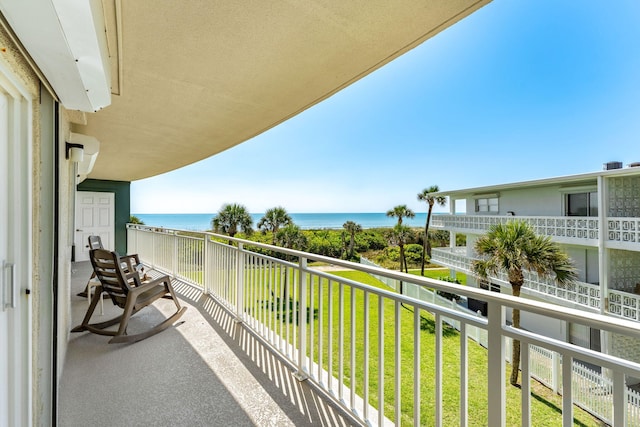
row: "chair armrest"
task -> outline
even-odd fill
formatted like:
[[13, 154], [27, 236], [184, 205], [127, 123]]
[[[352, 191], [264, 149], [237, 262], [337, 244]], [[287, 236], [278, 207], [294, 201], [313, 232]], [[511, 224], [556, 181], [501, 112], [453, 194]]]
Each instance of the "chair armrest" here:
[[156, 287], [159, 283], [168, 282], [170, 287], [170, 277], [166, 275], [148, 282], [144, 282], [140, 286], [132, 287], [129, 293], [136, 294], [142, 293], [151, 288]]
[[138, 254], [128, 254], [130, 255], [121, 256], [120, 261], [124, 269], [128, 272], [136, 271], [139, 273], [144, 271], [144, 265], [140, 261]]

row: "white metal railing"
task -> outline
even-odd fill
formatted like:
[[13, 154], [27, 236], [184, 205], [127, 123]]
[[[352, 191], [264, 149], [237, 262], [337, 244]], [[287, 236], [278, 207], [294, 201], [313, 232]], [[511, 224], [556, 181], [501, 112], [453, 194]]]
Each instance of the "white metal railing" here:
[[[579, 244], [588, 242], [593, 245], [597, 245], [600, 230], [599, 219], [594, 217], [542, 216], [507, 216], [485, 215], [436, 215], [432, 218], [431, 227], [436, 228], [481, 233], [488, 231], [491, 226], [517, 219], [525, 221], [532, 226], [537, 234], [550, 236], [559, 241]], [[607, 217], [604, 238], [611, 247], [629, 248], [633, 249], [633, 245], [640, 242], [640, 218], [630, 217]]]
[[[598, 285], [577, 281], [571, 284], [564, 286], [557, 285], [552, 279], [539, 277], [536, 273], [525, 272], [525, 276], [524, 291], [533, 294], [551, 301], [560, 303], [567, 301], [589, 308], [595, 311], [599, 310], [601, 302], [601, 292]], [[473, 259], [467, 256], [466, 247], [458, 247], [454, 248], [432, 248], [432, 261], [437, 264], [452, 268], [468, 274], [472, 274], [471, 266]], [[507, 275], [503, 272], [494, 277], [490, 278], [493, 283], [509, 284]], [[638, 320], [635, 318], [620, 315], [633, 320]]]
[[[398, 292], [399, 292], [400, 288], [400, 282], [399, 280], [383, 276], [382, 275], [372, 274], [371, 276], [383, 283], [388, 287]], [[360, 263], [364, 265], [379, 267], [378, 265], [371, 261], [363, 257], [360, 257]]]
[[580, 242], [591, 241], [597, 243], [599, 228], [599, 220], [595, 217], [538, 216], [506, 216], [484, 215], [435, 215], [432, 220], [432, 227], [474, 232], [481, 233], [488, 231], [491, 226], [514, 220], [522, 220], [532, 226], [536, 234], [550, 236], [562, 241], [575, 241]]
[[[573, 394], [574, 404], [593, 414], [606, 422], [610, 422], [612, 402], [611, 397], [612, 385], [611, 381], [603, 372], [591, 369], [575, 359], [572, 368], [572, 380], [575, 390]], [[530, 345], [529, 367], [531, 377], [548, 387], [556, 393], [562, 394], [562, 356], [557, 353], [535, 345]], [[421, 300], [467, 313], [474, 314], [465, 307], [455, 302], [442, 297], [424, 286], [405, 284], [402, 289], [404, 294]], [[625, 390], [630, 412], [640, 422], [640, 393], [628, 387]], [[467, 327], [467, 336], [482, 346], [487, 347], [487, 336], [480, 327]], [[510, 362], [512, 339], [506, 339], [506, 359]], [[382, 280], [387, 285], [397, 290], [400, 289], [398, 280], [390, 281]], [[460, 331], [460, 323], [446, 318], [443, 320], [456, 329]], [[466, 252], [466, 248], [448, 248], [447, 252], [461, 254]], [[365, 265], [376, 265], [368, 260]], [[376, 275], [374, 277], [384, 279], [382, 276]]]
[[471, 267], [472, 259], [467, 256], [467, 247], [455, 247], [451, 248], [432, 248], [432, 255], [431, 262], [448, 267], [464, 273], [470, 274], [472, 271]]
[[[640, 378], [640, 364], [593, 351], [508, 326], [505, 317], [506, 308], [513, 308], [640, 339], [640, 326], [633, 322], [425, 278], [262, 244], [205, 233], [193, 238], [172, 230], [159, 231], [151, 227], [129, 225], [128, 230], [128, 252], [140, 254], [142, 260], [157, 269], [166, 271], [203, 290], [232, 311], [238, 319], [297, 367], [298, 376], [309, 380], [335, 398], [336, 402], [363, 422], [377, 425], [396, 424], [433, 425], [458, 424], [505, 425], [507, 421], [505, 373], [505, 341], [510, 338], [522, 341], [523, 378], [530, 378], [529, 361], [533, 345], [561, 354], [564, 361], [582, 360], [610, 372], [613, 390], [611, 401], [611, 423], [616, 426], [633, 425], [635, 421], [625, 384], [625, 378]], [[467, 314], [310, 268], [306, 262], [311, 259], [398, 280], [419, 287], [426, 287], [488, 301], [488, 318]], [[466, 337], [471, 326], [485, 331], [487, 342], [487, 395], [469, 394], [470, 382], [466, 364], [471, 352]], [[562, 426], [572, 426], [576, 387], [573, 383], [572, 363], [562, 365]], [[522, 417], [511, 424], [533, 425], [530, 408], [532, 403], [529, 380], [522, 382]], [[449, 380], [458, 377], [460, 403], [453, 407], [442, 401], [444, 376]], [[445, 332], [444, 317], [458, 323], [461, 331], [460, 338], [453, 339]], [[459, 361], [443, 363], [444, 352], [458, 346]], [[482, 398], [487, 411], [468, 411], [468, 402]], [[433, 316], [431, 332], [421, 332], [428, 312]], [[434, 370], [424, 371], [420, 361], [432, 358]], [[422, 340], [434, 341], [433, 351], [423, 350]], [[408, 395], [401, 392], [407, 387], [412, 391]]]

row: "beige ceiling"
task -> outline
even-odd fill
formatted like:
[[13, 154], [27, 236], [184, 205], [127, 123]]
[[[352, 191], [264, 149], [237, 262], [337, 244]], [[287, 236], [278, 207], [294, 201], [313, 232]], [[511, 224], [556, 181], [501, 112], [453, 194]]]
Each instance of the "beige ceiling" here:
[[112, 105], [88, 117], [86, 126], [75, 125], [74, 131], [97, 137], [101, 144], [99, 155], [90, 178], [131, 181], [164, 173], [206, 158], [247, 140], [296, 115], [370, 73], [488, 3], [490, 0], [225, 0], [105, 0], [105, 12], [112, 65], [113, 99]]

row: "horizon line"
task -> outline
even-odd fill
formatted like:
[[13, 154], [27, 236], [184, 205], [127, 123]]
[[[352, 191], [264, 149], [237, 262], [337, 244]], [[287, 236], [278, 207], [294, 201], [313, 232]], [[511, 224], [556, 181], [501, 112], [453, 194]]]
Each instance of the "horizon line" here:
[[[386, 211], [366, 212], [357, 212], [352, 212], [286, 212], [290, 215], [309, 214], [333, 214], [337, 215], [354, 214], [386, 214]], [[219, 212], [193, 212], [171, 213], [148, 212], [144, 213], [140, 212], [133, 213], [132, 211], [131, 215], [215, 215]], [[449, 212], [437, 211], [433, 211], [432, 214], [449, 214]], [[266, 212], [250, 212], [249, 215], [262, 215]], [[413, 212], [417, 215], [420, 214], [427, 214], [427, 211]], [[467, 212], [456, 212], [456, 214], [463, 214]]]

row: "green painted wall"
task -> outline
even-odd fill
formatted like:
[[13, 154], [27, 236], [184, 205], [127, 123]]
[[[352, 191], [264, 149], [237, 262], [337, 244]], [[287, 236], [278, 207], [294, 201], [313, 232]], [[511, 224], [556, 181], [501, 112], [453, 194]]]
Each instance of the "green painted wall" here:
[[87, 179], [77, 186], [77, 191], [108, 192], [115, 193], [115, 250], [120, 254], [126, 254], [127, 250], [127, 240], [126, 225], [129, 221], [130, 215], [130, 182], [124, 181], [113, 181], [103, 180]]

